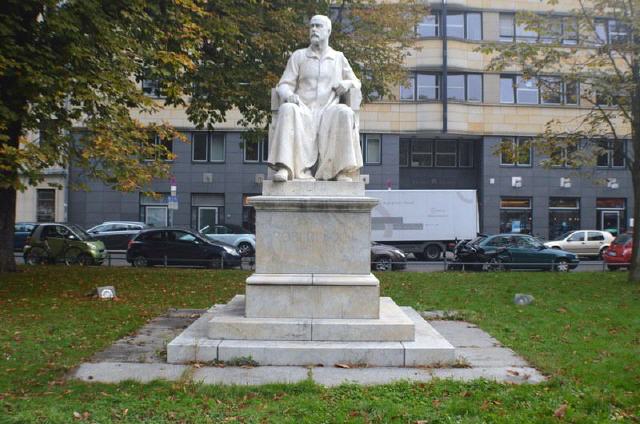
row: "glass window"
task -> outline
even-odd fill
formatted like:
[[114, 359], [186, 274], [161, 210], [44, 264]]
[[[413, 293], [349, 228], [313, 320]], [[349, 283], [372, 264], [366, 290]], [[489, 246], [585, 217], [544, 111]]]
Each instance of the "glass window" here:
[[55, 221], [55, 189], [37, 189], [36, 196], [36, 218], [37, 222], [51, 222]]
[[589, 231], [587, 234], [587, 241], [604, 241], [604, 236], [602, 233], [593, 231]]
[[196, 132], [192, 134], [192, 161], [207, 161], [207, 133], [203, 132]]
[[500, 142], [502, 143], [501, 150], [501, 165], [530, 166], [531, 164], [531, 143], [529, 139], [525, 138], [519, 138], [515, 139], [511, 137], [506, 137]]
[[433, 166], [432, 149], [433, 151], [433, 142], [428, 140], [413, 140], [412, 144], [411, 159], [411, 167], [429, 167]]
[[458, 166], [462, 168], [469, 168], [473, 167], [473, 143], [464, 141], [458, 144]]
[[243, 144], [244, 144], [244, 162], [259, 162], [259, 144], [257, 141], [249, 140], [245, 140]]
[[532, 223], [531, 202], [531, 198], [502, 198], [500, 206], [500, 232], [505, 233], [517, 233], [532, 234]]
[[173, 153], [173, 139], [170, 138], [168, 139], [157, 137], [157, 143], [160, 144], [165, 148], [166, 152], [160, 155], [161, 160], [170, 160], [169, 155]]
[[539, 104], [538, 93], [538, 85], [537, 78], [530, 78], [525, 80], [523, 77], [519, 76], [518, 75], [516, 85], [516, 95], [517, 103], [522, 104]]
[[431, 74], [417, 73], [417, 100], [439, 100], [439, 79], [437, 74]]
[[465, 74], [449, 74], [447, 77], [447, 87], [448, 99], [453, 100], [465, 101]]
[[618, 141], [620, 142], [611, 141], [612, 149], [612, 167], [625, 167], [625, 154], [624, 150], [625, 145], [624, 141]]
[[415, 74], [411, 73], [406, 84], [407, 85], [401, 85], [400, 90], [400, 100], [407, 101], [411, 101], [415, 100]]
[[437, 167], [456, 167], [456, 157], [457, 149], [456, 142], [445, 140], [437, 140], [436, 143], [436, 154], [435, 158]]
[[162, 89], [161, 84], [159, 80], [143, 79], [141, 83], [143, 93], [151, 97], [162, 97]]
[[225, 157], [225, 139], [224, 134], [216, 133], [212, 133], [210, 139], [210, 160], [213, 162], [220, 162], [224, 161]]
[[366, 148], [365, 161], [367, 163], [380, 163], [380, 151], [381, 143], [379, 135], [367, 135], [366, 138], [367, 144]]
[[596, 20], [595, 23], [595, 34], [597, 39], [595, 41], [596, 44], [605, 44], [608, 42], [607, 29], [607, 24], [606, 20]]
[[409, 167], [409, 160], [411, 145], [411, 139], [400, 139], [399, 144], [399, 167]]
[[611, 43], [624, 43], [628, 41], [628, 29], [625, 24], [612, 19], [608, 21], [609, 41]]
[[545, 33], [541, 35], [540, 40], [543, 43], [557, 43], [561, 41], [562, 35], [562, 19], [558, 17], [550, 17], [548, 19]]
[[516, 34], [516, 40], [526, 42], [533, 43], [538, 40], [538, 34], [536, 31], [528, 29], [527, 25], [524, 23], [516, 23], [515, 36]]
[[575, 242], [584, 241], [585, 234], [586, 233], [581, 231], [573, 234], [568, 238], [567, 237], [567, 241], [571, 242]]
[[549, 240], [556, 240], [566, 233], [580, 228], [580, 219], [579, 198], [567, 198], [553, 197], [549, 199]]
[[514, 40], [515, 28], [515, 15], [511, 13], [500, 13], [499, 20], [500, 37], [500, 41], [505, 41], [510, 42]]
[[482, 102], [483, 96], [483, 91], [482, 74], [467, 74], [467, 83], [466, 87], [467, 91], [467, 101], [474, 102]]
[[439, 36], [439, 14], [434, 14], [432, 15], [428, 15], [424, 17], [423, 21], [419, 23], [416, 29], [417, 35], [420, 37], [435, 37]]
[[597, 166], [602, 167], [625, 167], [625, 141], [608, 141], [604, 140], [597, 142], [598, 147], [604, 150], [597, 156]]
[[459, 38], [464, 39], [465, 37], [464, 23], [465, 23], [464, 13], [448, 13], [446, 17], [447, 23], [447, 38]]
[[576, 17], [562, 17], [562, 30], [563, 36], [562, 40], [563, 44], [570, 45], [576, 45], [578, 41], [578, 23]]
[[478, 41], [483, 39], [482, 34], [482, 13], [478, 12], [470, 12], [466, 14], [466, 39], [471, 40]]
[[579, 92], [579, 86], [577, 81], [565, 81], [564, 86], [564, 103], [574, 105], [578, 104]]
[[262, 161], [266, 163], [268, 160], [269, 149], [268, 138], [264, 138], [261, 142], [261, 150], [262, 154], [261, 155]]
[[514, 78], [511, 76], [501, 76], [500, 83], [500, 103], [515, 103], [514, 86]]
[[546, 76], [544, 77], [540, 77], [540, 93], [541, 103], [546, 104], [560, 104], [562, 99], [562, 82], [561, 78], [557, 77]]

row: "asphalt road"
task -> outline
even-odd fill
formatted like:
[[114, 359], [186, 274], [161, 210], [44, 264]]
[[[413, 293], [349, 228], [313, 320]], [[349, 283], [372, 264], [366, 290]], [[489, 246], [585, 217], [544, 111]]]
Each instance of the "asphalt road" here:
[[[445, 265], [443, 261], [429, 262], [421, 262], [409, 260], [405, 272], [441, 272], [445, 270]], [[598, 260], [583, 259], [580, 262], [579, 266], [571, 272], [589, 272], [606, 271], [606, 267], [602, 261]], [[131, 266], [126, 261], [124, 252], [112, 252], [110, 260], [105, 261], [104, 266]], [[22, 264], [23, 262], [21, 253], [15, 253], [17, 263]], [[243, 263], [243, 269], [251, 269], [250, 262]]]

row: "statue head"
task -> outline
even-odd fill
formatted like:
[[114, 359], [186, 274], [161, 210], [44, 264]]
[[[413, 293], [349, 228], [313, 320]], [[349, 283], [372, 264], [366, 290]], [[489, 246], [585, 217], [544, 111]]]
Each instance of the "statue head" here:
[[327, 16], [321, 15], [316, 15], [311, 18], [309, 23], [310, 31], [310, 38], [311, 44], [317, 45], [322, 44], [328, 41], [331, 31], [332, 25], [331, 20]]

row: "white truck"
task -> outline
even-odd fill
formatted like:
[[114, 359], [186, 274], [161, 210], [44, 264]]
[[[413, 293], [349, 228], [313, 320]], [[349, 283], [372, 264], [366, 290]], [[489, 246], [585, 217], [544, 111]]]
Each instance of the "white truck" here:
[[479, 230], [479, 214], [476, 190], [367, 190], [365, 195], [378, 199], [380, 203], [372, 210], [372, 240], [378, 242], [395, 246], [409, 253], [413, 253], [417, 259], [433, 261], [441, 258], [448, 245], [458, 240], [475, 238]]

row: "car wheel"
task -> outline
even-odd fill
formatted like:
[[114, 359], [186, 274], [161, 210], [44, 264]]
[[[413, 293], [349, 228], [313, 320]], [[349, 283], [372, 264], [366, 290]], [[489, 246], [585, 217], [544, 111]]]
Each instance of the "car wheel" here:
[[89, 255], [85, 253], [81, 253], [77, 258], [77, 264], [81, 266], [88, 266], [93, 265], [94, 262], [92, 257]]
[[439, 260], [441, 256], [442, 250], [438, 245], [432, 244], [427, 246], [424, 250], [424, 258], [428, 261], [434, 261]]
[[80, 249], [76, 248], [71, 248], [67, 250], [64, 253], [63, 262], [64, 260], [65, 265], [69, 266], [78, 264], [79, 257], [82, 255], [82, 251]]
[[380, 272], [388, 271], [392, 269], [392, 261], [390, 257], [386, 256], [383, 256], [379, 257], [375, 260], [374, 267], [376, 271], [382, 271]]
[[132, 261], [132, 266], [137, 267], [145, 267], [150, 266], [149, 262], [145, 256], [140, 255], [135, 257], [134, 257]]
[[570, 270], [568, 261], [565, 259], [558, 259], [560, 260], [556, 261], [555, 268], [556, 271], [561, 272], [567, 272]]
[[600, 249], [597, 259], [599, 260], [603, 260], [605, 255], [608, 248], [607, 247]]
[[501, 259], [497, 258], [493, 257], [495, 258], [490, 258], [488, 262], [486, 262], [483, 266], [483, 271], [504, 271], [505, 269], [504, 265]]
[[40, 248], [32, 248], [24, 257], [25, 264], [30, 265], [41, 265], [47, 263], [47, 255], [45, 250]]
[[246, 242], [242, 242], [238, 245], [237, 249], [239, 254], [243, 257], [253, 256], [251, 255], [255, 252], [253, 252], [253, 248], [250, 243]]

